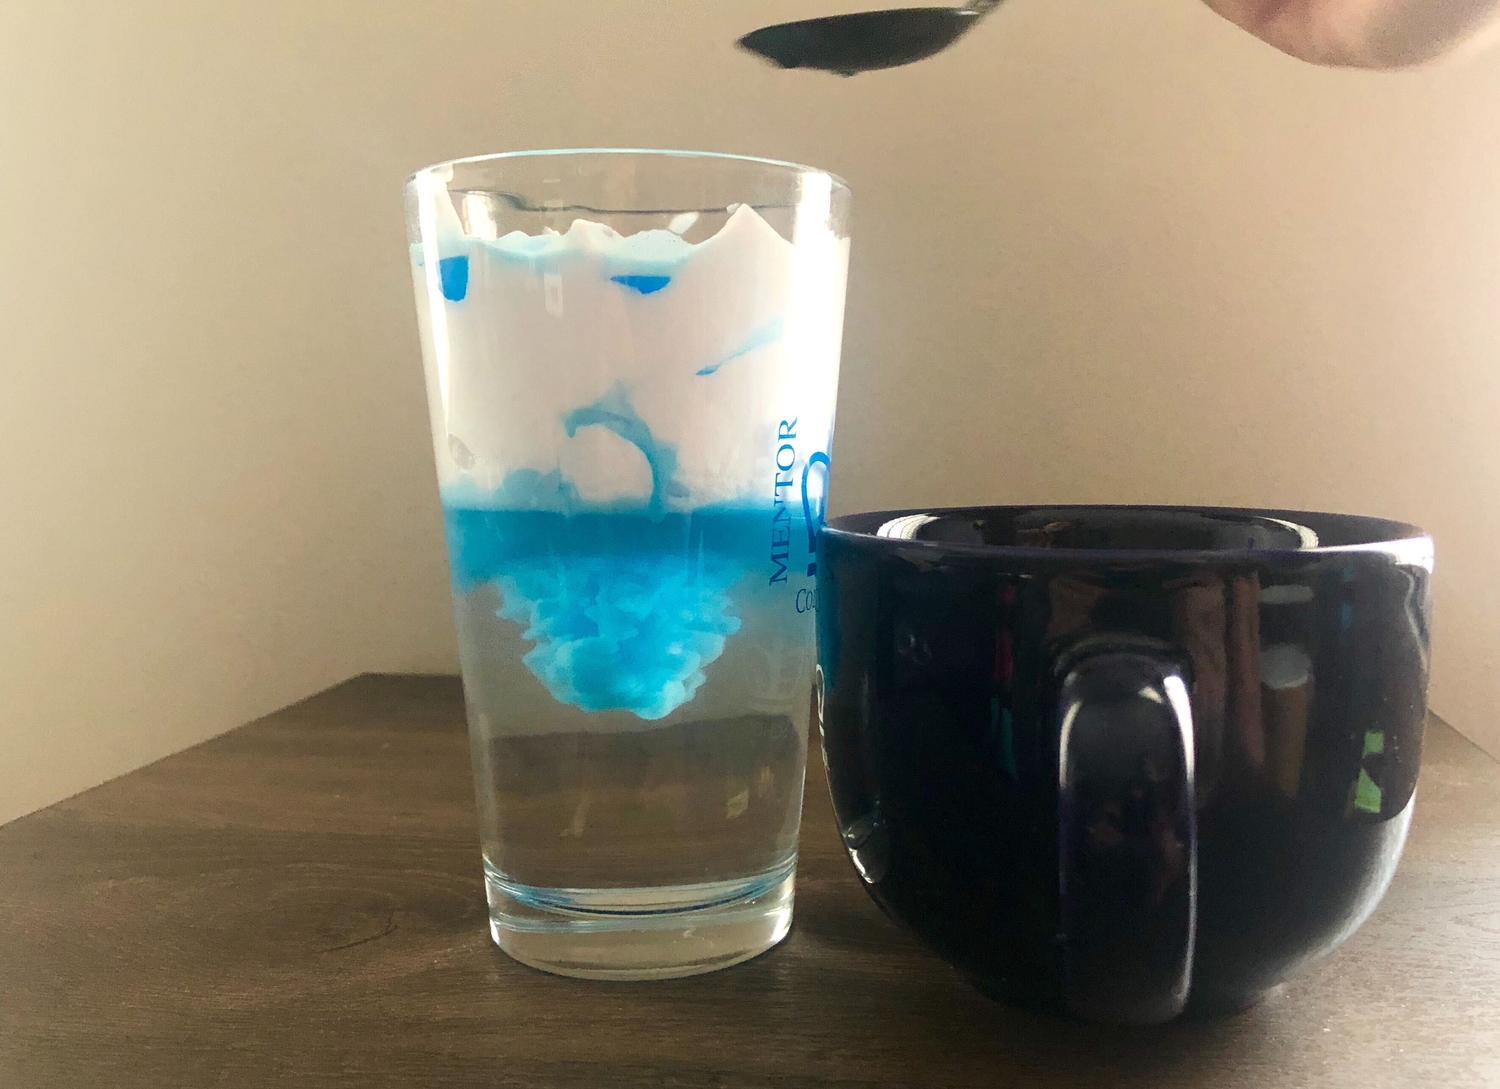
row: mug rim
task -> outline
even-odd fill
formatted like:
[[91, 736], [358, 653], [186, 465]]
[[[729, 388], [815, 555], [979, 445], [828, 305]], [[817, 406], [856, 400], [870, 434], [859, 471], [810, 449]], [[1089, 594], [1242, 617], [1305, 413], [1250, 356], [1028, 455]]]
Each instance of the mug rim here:
[[[1432, 569], [1434, 544], [1429, 533], [1412, 524], [1380, 517], [1334, 512], [1205, 505], [1150, 504], [984, 504], [852, 512], [829, 519], [819, 532], [885, 547], [981, 557], [1046, 560], [1209, 562], [1261, 560], [1297, 561], [1311, 558], [1377, 553], [1391, 556], [1398, 562]], [[1265, 518], [1288, 521], [1309, 517], [1351, 525], [1364, 524], [1371, 530], [1358, 536], [1372, 538], [1351, 544], [1321, 545], [1299, 548], [1220, 548], [1202, 549], [1041, 547], [1035, 545], [979, 544], [883, 536], [872, 530], [851, 528], [847, 523], [872, 521], [876, 527], [899, 518], [925, 515], [935, 517], [963, 514], [1039, 512], [1043, 511], [1109, 511], [1152, 512]]]

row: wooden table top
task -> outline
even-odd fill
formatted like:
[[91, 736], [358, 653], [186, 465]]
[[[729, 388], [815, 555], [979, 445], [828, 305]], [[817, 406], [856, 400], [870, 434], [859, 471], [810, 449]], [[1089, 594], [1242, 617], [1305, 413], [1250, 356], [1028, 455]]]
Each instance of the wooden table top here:
[[454, 678], [361, 677], [272, 716], [0, 828], [0, 1085], [7, 1089], [241, 1086], [729, 1087], [1002, 1086], [1441, 1087], [1500, 1085], [1500, 766], [1439, 722], [1430, 727], [1414, 828], [1399, 875], [1375, 917], [1333, 957], [1301, 975], [1278, 998], [1231, 1019], [1116, 1031], [1039, 1017], [991, 1003], [882, 917], [863, 892], [839, 847], [816, 757], [809, 782], [794, 931], [784, 945], [749, 963], [717, 974], [664, 983], [595, 983], [552, 977], [514, 964], [489, 943], [461, 697]]

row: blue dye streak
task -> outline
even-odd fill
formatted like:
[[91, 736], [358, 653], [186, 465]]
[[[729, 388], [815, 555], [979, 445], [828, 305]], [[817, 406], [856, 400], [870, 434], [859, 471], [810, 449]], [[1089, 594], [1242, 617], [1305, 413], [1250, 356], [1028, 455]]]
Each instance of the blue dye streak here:
[[454, 302], [461, 301], [466, 297], [469, 278], [469, 257], [464, 255], [440, 259], [438, 264], [442, 290], [444, 298]]
[[777, 341], [783, 336], [784, 321], [778, 317], [767, 322], [753, 331], [741, 344], [728, 354], [717, 361], [698, 370], [695, 375], [705, 377], [711, 375], [728, 363], [745, 355], [758, 348]]
[[612, 282], [631, 288], [644, 295], [655, 293], [670, 284], [671, 277], [666, 275], [625, 274], [611, 277]]

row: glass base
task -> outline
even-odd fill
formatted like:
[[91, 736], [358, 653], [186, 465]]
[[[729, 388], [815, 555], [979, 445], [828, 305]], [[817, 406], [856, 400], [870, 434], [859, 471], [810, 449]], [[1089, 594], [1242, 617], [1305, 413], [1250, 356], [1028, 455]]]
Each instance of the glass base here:
[[641, 888], [580, 889], [542, 888], [517, 883], [486, 863], [486, 884], [492, 938], [503, 951], [521, 963], [554, 974], [599, 980], [638, 980], [674, 978], [710, 972], [748, 960], [773, 947], [789, 933], [792, 915], [795, 855], [776, 870], [751, 877], [713, 883]]

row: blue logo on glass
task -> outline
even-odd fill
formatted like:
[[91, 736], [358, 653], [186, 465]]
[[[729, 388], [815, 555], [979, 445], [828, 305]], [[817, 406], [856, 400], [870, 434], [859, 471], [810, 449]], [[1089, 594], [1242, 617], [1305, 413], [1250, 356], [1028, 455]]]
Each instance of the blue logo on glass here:
[[[816, 546], [817, 533], [826, 520], [827, 488], [828, 477], [831, 467], [829, 456], [825, 452], [819, 451], [809, 456], [802, 474], [801, 487], [805, 525], [808, 541], [809, 560], [806, 570], [808, 577], [817, 575]], [[810, 490], [814, 469], [821, 466], [821, 480], [814, 491]]]

